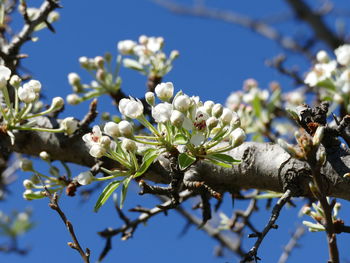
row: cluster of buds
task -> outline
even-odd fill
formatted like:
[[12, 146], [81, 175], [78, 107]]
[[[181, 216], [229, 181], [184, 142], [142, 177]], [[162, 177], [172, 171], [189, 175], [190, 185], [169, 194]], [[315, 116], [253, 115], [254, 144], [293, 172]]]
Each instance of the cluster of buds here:
[[[314, 220], [314, 222], [306, 221], [306, 220], [302, 222], [308, 229], [311, 232], [325, 231], [325, 225], [324, 227], [325, 221], [325, 214], [319, 202], [315, 203], [312, 203], [312, 207], [311, 207], [307, 205], [302, 208], [301, 213], [301, 214], [306, 215], [310, 217]], [[342, 220], [338, 219], [338, 214], [341, 207], [340, 203], [336, 202], [333, 207], [333, 211], [332, 218], [333, 222], [342, 222], [340, 221]], [[327, 196], [327, 200], [329, 201], [329, 199]]]
[[291, 108], [293, 109], [300, 104], [304, 102], [305, 98], [301, 91], [297, 91], [289, 93], [285, 96], [282, 96], [280, 85], [276, 82], [272, 82], [269, 89], [261, 89], [259, 86], [257, 81], [253, 79], [247, 79], [244, 83], [242, 90], [231, 93], [226, 102], [226, 107], [236, 112], [241, 119], [241, 127], [245, 129], [247, 133], [254, 134], [254, 140], [264, 141], [264, 137], [272, 138], [268, 135], [272, 132], [288, 137], [293, 135], [289, 132], [294, 129], [283, 129], [285, 126], [285, 122], [281, 124], [280, 120], [276, 118], [278, 112], [283, 111], [283, 108]]
[[[79, 58], [79, 62], [82, 68], [83, 68], [96, 78], [89, 84], [83, 84], [80, 77], [77, 73], [73, 72], [68, 74], [68, 82], [72, 86], [73, 92], [66, 97], [66, 102], [72, 105], [76, 105], [86, 100], [106, 94], [113, 94], [117, 93], [120, 88], [121, 82], [121, 78], [117, 75], [120, 73], [116, 69], [113, 73], [111, 69], [112, 56], [108, 53], [103, 56], [97, 56], [93, 58], [81, 57]], [[118, 56], [116, 68], [119, 69], [121, 62], [121, 58]]]
[[[25, 179], [23, 182], [23, 187], [26, 189], [23, 193], [23, 198], [27, 200], [33, 200], [40, 199], [46, 197], [46, 190], [50, 191], [51, 193], [55, 192], [60, 191], [68, 184], [69, 178], [66, 179], [60, 172], [58, 168], [52, 164], [50, 159], [50, 154], [44, 151], [39, 154], [40, 158], [49, 164], [50, 168], [49, 173], [50, 175], [43, 174], [36, 170], [31, 160], [27, 159], [22, 159], [20, 163], [20, 168], [24, 171], [33, 173], [33, 176], [29, 179]], [[70, 177], [70, 171], [67, 170], [67, 176]]]
[[[36, 118], [54, 112], [59, 111], [64, 105], [64, 100], [60, 97], [53, 98], [50, 106], [45, 110], [41, 110], [37, 111], [36, 105], [40, 96], [41, 84], [38, 80], [30, 80], [22, 85], [22, 80], [16, 75], [11, 76], [11, 70], [4, 66], [0, 66], [0, 88], [4, 102], [0, 105], [1, 119], [3, 125], [6, 129], [7, 134], [11, 137], [12, 143], [13, 143], [14, 134], [10, 131], [17, 130], [30, 130], [54, 132], [63, 132], [62, 128], [56, 129], [46, 129], [38, 127], [35, 127], [36, 123]], [[12, 86], [15, 92], [14, 102], [11, 101], [8, 90], [8, 86]]]
[[[153, 126], [149, 120], [144, 116], [144, 107], [142, 102], [131, 97], [122, 99], [119, 104], [119, 109], [122, 115], [128, 119], [135, 119], [151, 132], [152, 136], [140, 136], [133, 134], [133, 126], [129, 121], [125, 120], [118, 123], [108, 122], [103, 129], [104, 135], [98, 126], [94, 127], [92, 132], [83, 136], [83, 139], [86, 143], [92, 156], [99, 158], [105, 155], [122, 163], [124, 167], [129, 167], [131, 174], [137, 172], [139, 166], [134, 155], [140, 146], [152, 148], [159, 153], [165, 150], [171, 151], [176, 150], [181, 153], [189, 155], [194, 160], [198, 158], [217, 163], [224, 162], [225, 167], [232, 164], [235, 160], [222, 154], [240, 145], [246, 138], [245, 132], [240, 127], [240, 120], [237, 114], [233, 111], [211, 101], [202, 102], [198, 97], [190, 97], [182, 92], [178, 92], [173, 99], [175, 86], [170, 82], [158, 84], [155, 89], [155, 94], [149, 91], [145, 96], [147, 101], [152, 109], [152, 117], [157, 126]], [[160, 100], [156, 105], [156, 98]], [[228, 143], [220, 144], [224, 141], [228, 141]]]
[[138, 71], [148, 76], [162, 77], [168, 73], [172, 68], [172, 64], [174, 60], [179, 56], [179, 52], [177, 50], [173, 50], [167, 58], [166, 54], [163, 52], [164, 40], [162, 37], [148, 37], [142, 34], [139, 38], [138, 42], [131, 40], [125, 40], [118, 42], [117, 48], [120, 54], [129, 56], [132, 58], [124, 58], [123, 61], [124, 66]]
[[311, 87], [317, 87], [320, 95], [321, 100], [330, 100], [335, 102], [340, 105], [344, 106], [348, 113], [350, 112], [350, 95], [349, 97], [350, 89], [350, 46], [348, 43], [337, 48], [334, 52], [336, 59], [331, 59], [327, 52], [323, 50], [318, 52], [316, 58], [317, 62], [307, 74], [305, 79], [305, 83]]

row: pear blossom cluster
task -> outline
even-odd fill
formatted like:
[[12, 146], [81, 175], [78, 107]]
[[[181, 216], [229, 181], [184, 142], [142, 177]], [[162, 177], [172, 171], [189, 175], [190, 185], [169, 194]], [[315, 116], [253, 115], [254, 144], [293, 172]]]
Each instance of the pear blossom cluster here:
[[294, 127], [285, 122], [281, 123], [281, 120], [277, 118], [277, 113], [285, 110], [286, 109], [295, 110], [297, 106], [298, 106], [305, 102], [304, 90], [300, 89], [282, 94], [280, 85], [276, 82], [271, 82], [269, 89], [261, 89], [257, 81], [253, 79], [247, 79], [244, 83], [242, 90], [232, 92], [226, 100], [226, 107], [236, 112], [241, 119], [241, 127], [245, 129], [248, 134], [253, 134], [254, 140], [263, 141], [265, 136], [272, 140], [277, 136], [269, 134], [273, 131], [277, 134], [289, 137], [293, 135]]
[[72, 105], [76, 105], [86, 100], [106, 94], [114, 94], [118, 92], [120, 88], [121, 83], [121, 79], [119, 76], [119, 69], [121, 61], [119, 56], [117, 60], [116, 70], [112, 70], [112, 55], [108, 53], [103, 56], [97, 56], [93, 58], [89, 58], [84, 56], [79, 58], [79, 62], [82, 68], [89, 72], [94, 78], [89, 84], [82, 83], [81, 78], [78, 73], [74, 72], [69, 73], [67, 77], [68, 78], [68, 82], [71, 86], [74, 93], [67, 95], [66, 99], [67, 103]]
[[[62, 127], [56, 129], [48, 129], [36, 127], [36, 118], [60, 110], [64, 105], [64, 100], [60, 97], [54, 97], [49, 108], [44, 110], [38, 105], [41, 104], [39, 100], [42, 86], [40, 81], [32, 79], [25, 83], [23, 83], [20, 77], [16, 75], [13, 75], [10, 69], [4, 66], [0, 65], [0, 89], [4, 103], [0, 104], [1, 121], [4, 127], [6, 125], [7, 133], [11, 139], [12, 143], [14, 143], [14, 136], [12, 132], [14, 130], [32, 130], [54, 132], [66, 132], [66, 128]], [[15, 91], [14, 102], [11, 101], [9, 96], [8, 87], [12, 87]], [[69, 133], [73, 132], [71, 128], [68, 132]]]
[[322, 50], [317, 53], [316, 61], [311, 70], [306, 74], [305, 83], [311, 87], [318, 87], [317, 92], [318, 91], [322, 100], [328, 100], [344, 106], [344, 107], [349, 114], [350, 110], [350, 44], [345, 44], [334, 50], [335, 59], [332, 59], [326, 51]]
[[162, 77], [168, 73], [172, 68], [172, 64], [175, 59], [179, 56], [179, 52], [176, 50], [172, 50], [168, 58], [164, 52], [163, 53], [164, 39], [161, 37], [150, 37], [143, 35], [141, 35], [138, 40], [138, 42], [131, 40], [125, 40], [118, 42], [117, 46], [119, 53], [125, 56], [129, 56], [128, 58], [124, 58], [123, 61], [124, 66], [138, 71], [148, 76]]
[[[135, 155], [143, 155], [144, 149], [153, 149], [157, 155], [165, 151], [176, 151], [189, 155], [194, 161], [198, 158], [215, 161], [215, 154], [226, 152], [240, 145], [246, 138], [245, 132], [240, 126], [240, 120], [236, 112], [220, 104], [209, 101], [202, 102], [199, 97], [193, 96], [191, 97], [181, 91], [174, 96], [174, 86], [170, 81], [156, 85], [155, 93], [149, 92], [144, 96], [151, 109], [152, 122], [144, 116], [144, 106], [142, 102], [131, 97], [122, 99], [119, 104], [119, 111], [126, 118], [118, 123], [112, 122], [106, 122], [102, 132], [99, 126], [94, 126], [92, 132], [84, 135], [83, 139], [89, 149], [90, 155], [97, 158], [105, 156], [120, 162], [129, 169], [129, 174], [135, 174], [140, 166]], [[132, 119], [140, 123], [151, 135], [140, 135], [134, 134]], [[224, 145], [219, 143], [226, 141]]]

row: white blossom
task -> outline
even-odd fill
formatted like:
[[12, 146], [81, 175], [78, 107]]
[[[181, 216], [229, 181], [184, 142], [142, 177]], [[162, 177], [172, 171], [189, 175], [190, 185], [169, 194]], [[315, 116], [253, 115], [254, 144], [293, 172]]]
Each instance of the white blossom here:
[[177, 109], [178, 111], [185, 112], [189, 109], [191, 105], [191, 101], [189, 97], [186, 95], [180, 95], [176, 97], [173, 103], [176, 110]]
[[18, 89], [18, 98], [25, 103], [29, 104], [30, 103], [34, 101], [37, 97], [37, 95], [33, 88], [29, 86], [23, 86]]
[[339, 47], [334, 51], [338, 62], [341, 65], [345, 66], [350, 65], [350, 44], [346, 44]]
[[135, 142], [129, 139], [124, 139], [122, 142], [122, 147], [125, 151], [132, 152], [133, 152], [133, 153], [137, 151], [137, 146]]
[[163, 123], [170, 120], [172, 109], [172, 105], [166, 102], [164, 103], [160, 103], [154, 107], [152, 109], [152, 116], [157, 123]]
[[86, 171], [81, 173], [74, 179], [81, 185], [87, 185], [91, 183], [94, 179], [94, 177], [90, 171]]
[[74, 133], [78, 128], [78, 121], [73, 118], [75, 117], [68, 117], [63, 120], [62, 120], [60, 125], [64, 130], [65, 134], [70, 135]]
[[323, 63], [315, 64], [311, 72], [308, 73], [306, 77], [304, 82], [310, 86], [313, 87], [317, 85], [318, 83], [331, 77], [334, 72], [336, 68], [336, 63], [335, 61], [331, 61], [328, 63]]
[[164, 39], [161, 37], [149, 37], [146, 44], [146, 48], [152, 52], [154, 53], [158, 52], [161, 48], [164, 42]]
[[123, 120], [124, 121], [121, 121], [118, 125], [120, 133], [122, 136], [128, 138], [133, 136], [133, 128], [131, 124], [127, 121]]
[[51, 108], [53, 108], [57, 110], [61, 109], [64, 105], [64, 101], [63, 98], [59, 97], [55, 97], [52, 99]]
[[136, 119], [142, 116], [144, 108], [142, 103], [140, 100], [136, 100], [133, 98], [132, 98], [125, 104], [125, 108], [123, 110], [123, 114], [127, 117], [131, 118], [132, 119]]
[[124, 55], [130, 54], [132, 53], [135, 46], [137, 45], [135, 41], [129, 40], [118, 41], [117, 47], [119, 52], [120, 53]]
[[200, 133], [199, 133], [192, 135], [192, 136], [190, 140], [190, 144], [191, 142], [194, 146], [198, 146], [200, 145], [204, 142], [205, 138], [204, 134]]
[[0, 65], [0, 89], [2, 89], [6, 87], [7, 83], [7, 82], [10, 78], [11, 74], [11, 70], [8, 68], [4, 66]]
[[119, 103], [118, 107], [121, 114], [125, 115], [125, 110], [126, 106], [130, 101], [130, 99], [126, 98], [122, 98], [119, 102]]
[[41, 89], [41, 83], [37, 80], [30, 80], [30, 81], [24, 84], [23, 87], [25, 88], [29, 87], [27, 88], [31, 88], [33, 89], [35, 93], [40, 93]]
[[233, 117], [233, 113], [232, 110], [228, 109], [229, 108], [225, 108], [224, 107], [223, 112], [220, 118], [223, 124], [226, 125], [230, 123]]
[[185, 115], [181, 112], [177, 110], [173, 110], [171, 114], [170, 120], [173, 126], [178, 127], [178, 128], [181, 127], [184, 121], [185, 117]]
[[113, 138], [116, 138], [120, 136], [120, 134], [119, 125], [117, 123], [113, 122], [107, 122], [104, 127], [104, 133], [105, 133]]
[[173, 83], [171, 82], [167, 82], [165, 83], [161, 83], [156, 86], [155, 91], [156, 94], [158, 98], [164, 101], [168, 101], [173, 95], [174, 89]]

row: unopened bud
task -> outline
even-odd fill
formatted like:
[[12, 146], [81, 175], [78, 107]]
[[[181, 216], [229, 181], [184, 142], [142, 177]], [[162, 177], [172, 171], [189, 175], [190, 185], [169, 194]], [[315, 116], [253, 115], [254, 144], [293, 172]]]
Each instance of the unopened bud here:
[[155, 104], [155, 96], [153, 92], [147, 92], [145, 95], [146, 102], [151, 106], [154, 106]]
[[51, 108], [56, 109], [54, 110], [59, 110], [64, 106], [64, 102], [63, 98], [60, 97], [56, 97], [52, 99]]
[[104, 58], [101, 56], [96, 56], [94, 59], [94, 63], [97, 68], [103, 68], [104, 66]]
[[173, 50], [173, 52], [172, 50], [169, 57], [171, 61], [172, 60], [173, 60], [179, 57], [180, 54], [178, 50]]
[[323, 138], [324, 134], [324, 128], [323, 126], [319, 126], [316, 131], [313, 137], [312, 142], [314, 146], [318, 146], [321, 142]]
[[177, 110], [173, 110], [171, 114], [170, 120], [172, 124], [173, 125], [178, 128], [182, 127], [182, 125], [184, 121], [185, 117], [183, 113]]
[[209, 117], [206, 121], [206, 126], [207, 126], [209, 130], [211, 130], [218, 125], [218, 121], [219, 122], [217, 118], [213, 117]]
[[127, 152], [131, 152], [133, 153], [137, 151], [137, 146], [135, 142], [129, 139], [124, 139], [122, 142], [122, 148], [126, 150]]
[[326, 51], [322, 50], [318, 52], [316, 56], [316, 58], [317, 62], [322, 63], [328, 63], [329, 61], [329, 57]]
[[14, 86], [12, 87], [16, 87], [18, 88], [20, 86], [21, 82], [21, 78], [17, 75], [13, 75], [10, 79], [10, 85]]
[[77, 73], [71, 72], [73, 73], [69, 73], [68, 76], [68, 81], [71, 86], [81, 85], [80, 84], [80, 77]]
[[107, 122], [104, 127], [104, 131], [105, 133], [113, 138], [117, 138], [120, 137], [121, 133], [120, 135], [119, 125], [117, 123], [113, 122]]
[[218, 118], [222, 115], [223, 111], [223, 106], [220, 104], [215, 104], [212, 109], [212, 115], [217, 118]]
[[31, 180], [25, 179], [23, 182], [23, 184], [24, 188], [28, 189], [32, 189], [34, 186], [33, 182]]
[[240, 145], [244, 142], [246, 138], [246, 135], [242, 128], [236, 128], [232, 133], [231, 131], [230, 138], [231, 146], [236, 147]]
[[133, 128], [131, 124], [127, 121], [124, 120], [122, 121], [118, 124], [119, 128], [119, 130], [122, 136], [128, 138], [134, 137], [133, 136]]
[[42, 160], [49, 162], [50, 160], [50, 154], [49, 156], [48, 152], [44, 151], [41, 151], [39, 155]]
[[74, 93], [72, 94], [67, 95], [66, 100], [68, 104], [72, 105], [76, 105], [80, 103], [81, 101], [80, 95], [79, 97], [78, 95]]

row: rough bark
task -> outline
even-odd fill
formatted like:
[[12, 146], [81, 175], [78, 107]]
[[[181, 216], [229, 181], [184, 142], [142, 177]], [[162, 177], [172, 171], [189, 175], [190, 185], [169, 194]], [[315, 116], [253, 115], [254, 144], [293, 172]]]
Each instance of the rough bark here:
[[[269, 143], [246, 142], [228, 153], [234, 157], [242, 161], [239, 165], [235, 165], [231, 168], [224, 168], [202, 161], [197, 162], [185, 173], [184, 181], [197, 181], [204, 182], [213, 189], [219, 192], [233, 192], [239, 189], [248, 189], [252, 188], [279, 192], [283, 192], [287, 189], [291, 189], [296, 196], [311, 196], [308, 185], [311, 180], [311, 169], [307, 163], [293, 158], [278, 145]], [[51, 156], [53, 160], [57, 160], [74, 163], [89, 167], [93, 166], [96, 160], [88, 154], [88, 150], [81, 138], [83, 133], [69, 137], [63, 134], [53, 134], [53, 133], [21, 131], [15, 133], [15, 144], [11, 145], [10, 140], [6, 134], [0, 134], [0, 150], [13, 151], [34, 156], [38, 156], [41, 151], [47, 151]], [[327, 160], [321, 169], [326, 193], [327, 195], [350, 200], [350, 181], [349, 177], [343, 177], [345, 173], [350, 173], [350, 156], [344, 148], [335, 148], [327, 149]], [[167, 171], [158, 163], [154, 163], [144, 178], [157, 183], [170, 183], [170, 178]], [[46, 118], [41, 118], [39, 125], [47, 127], [54, 127], [58, 124]], [[110, 168], [117, 167], [117, 163], [105, 159], [104, 166]]]

